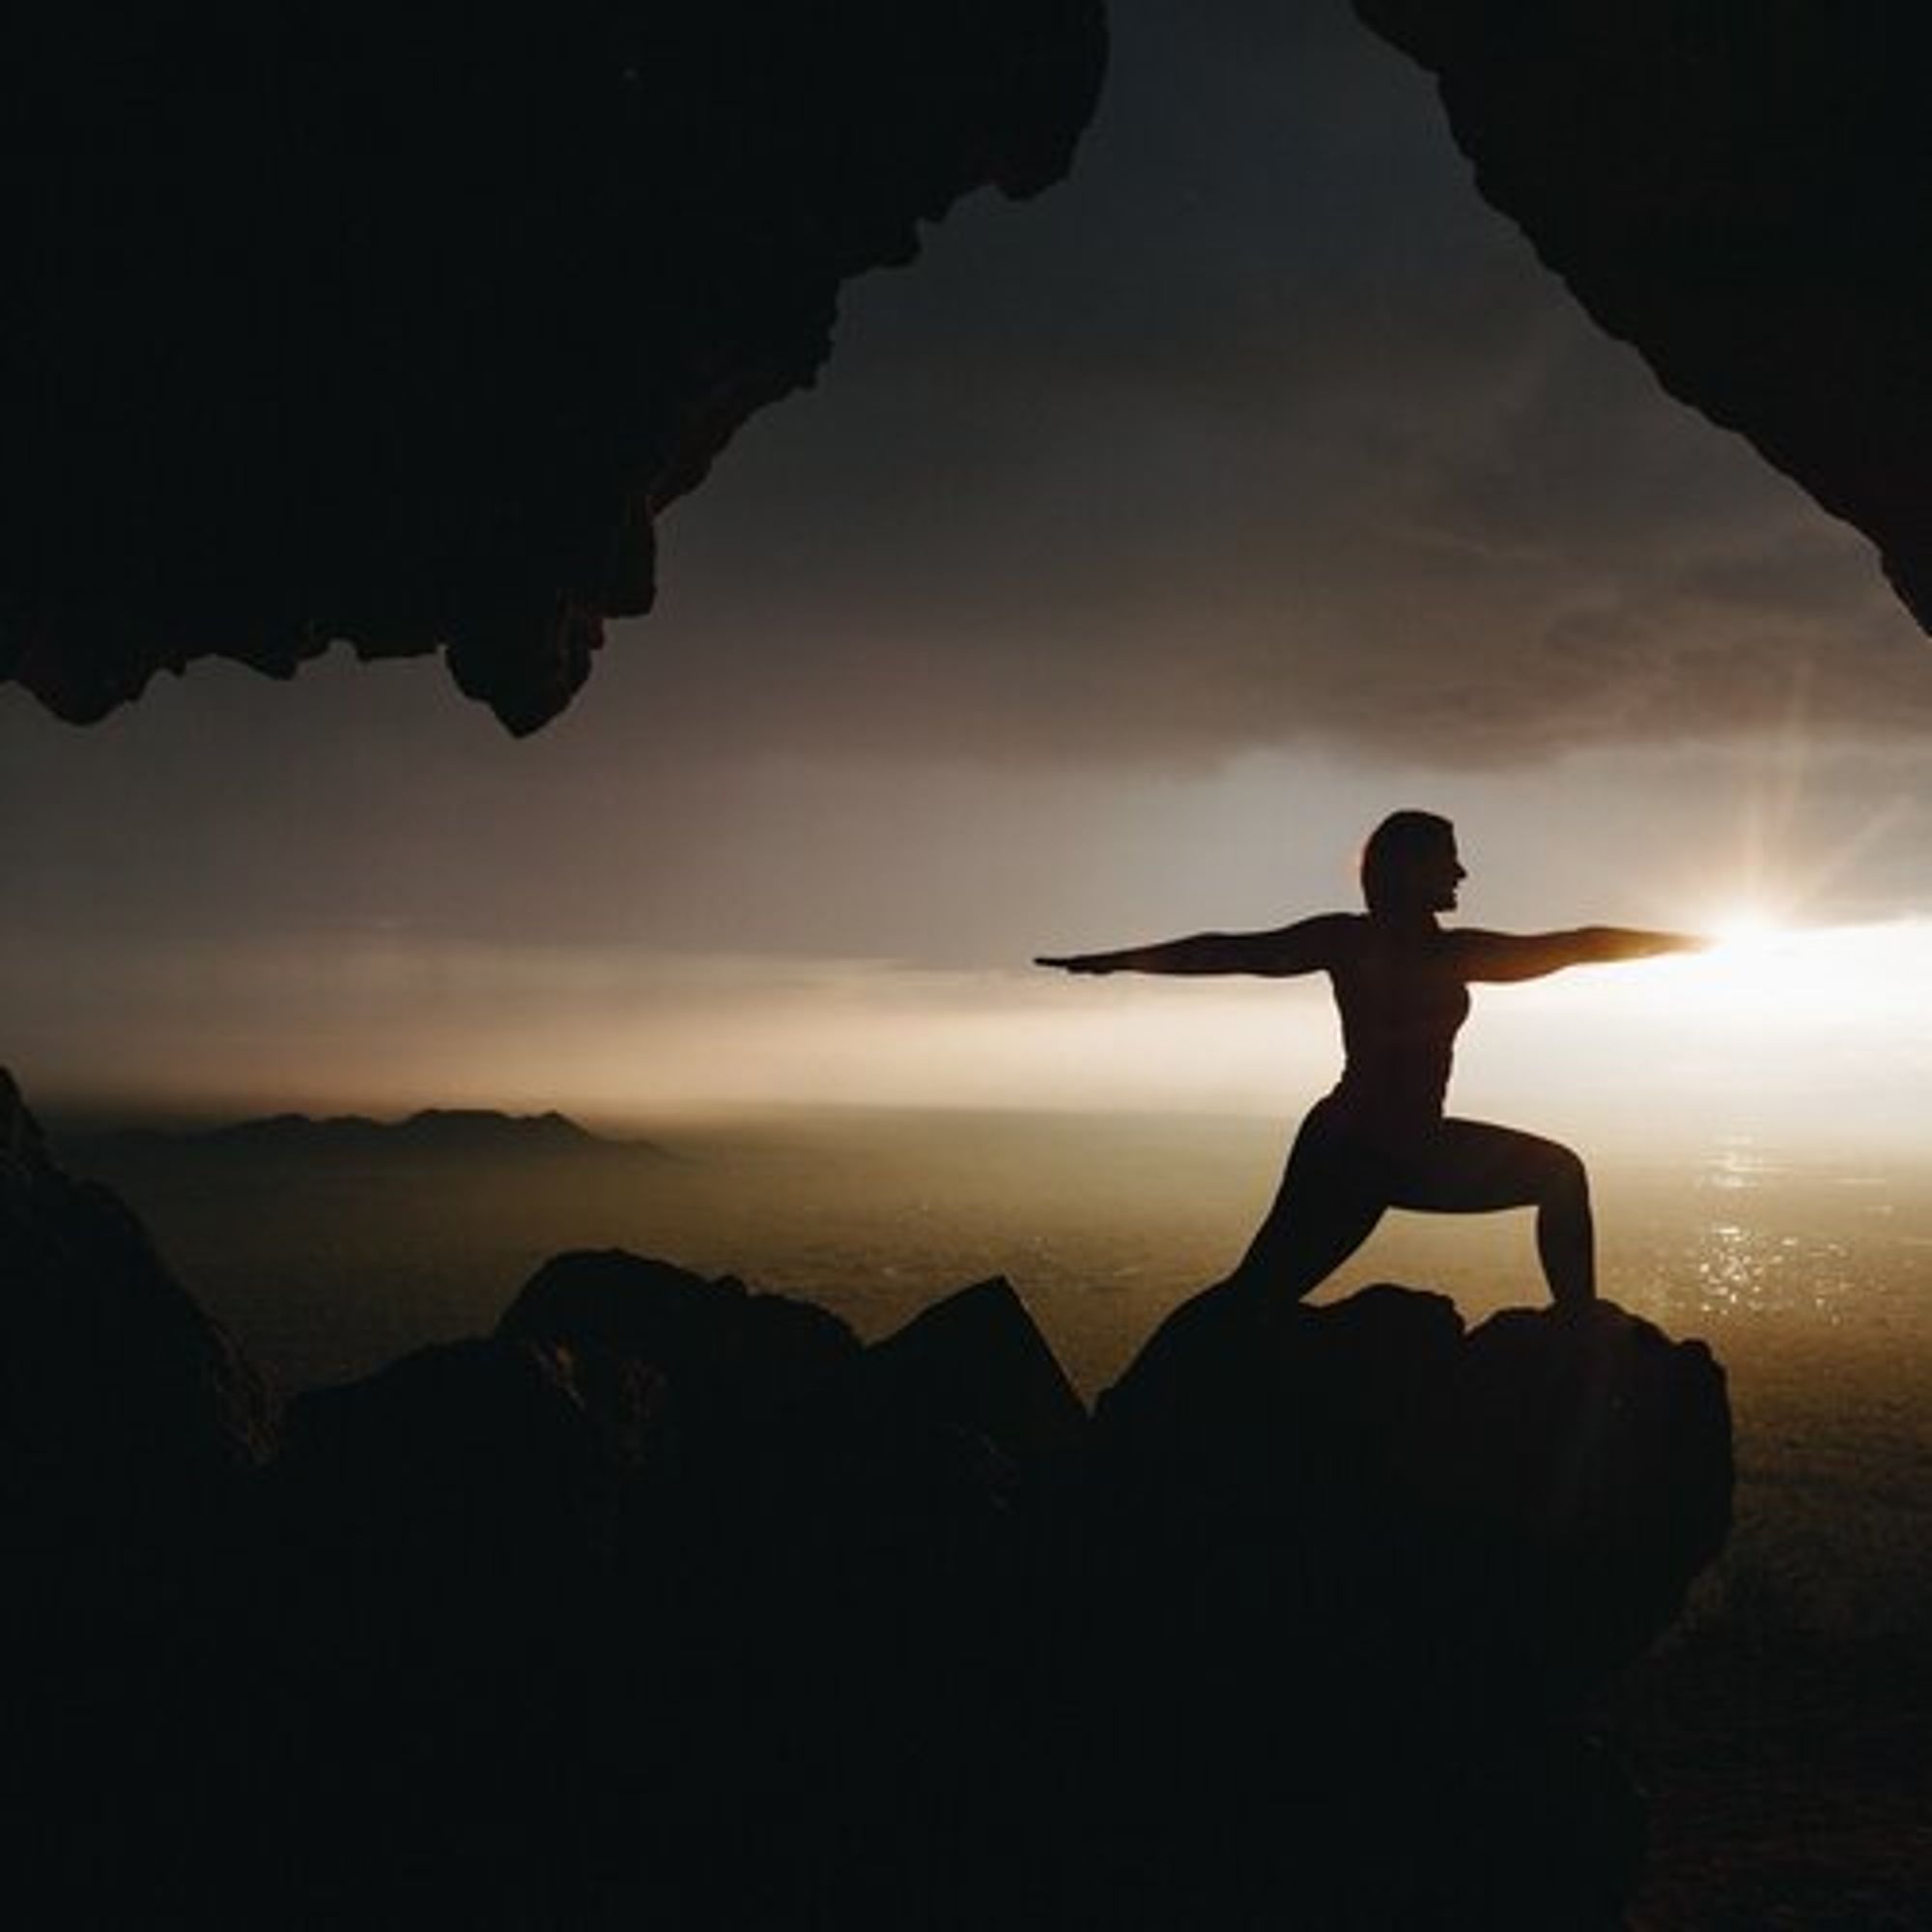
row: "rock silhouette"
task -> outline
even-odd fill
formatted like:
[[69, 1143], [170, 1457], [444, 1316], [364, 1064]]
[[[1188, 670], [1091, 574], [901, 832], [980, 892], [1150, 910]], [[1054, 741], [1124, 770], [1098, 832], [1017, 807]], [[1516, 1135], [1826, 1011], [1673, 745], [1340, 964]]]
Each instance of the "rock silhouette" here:
[[[1584, 1694], [1670, 1626], [1690, 1580], [1723, 1544], [1732, 1486], [1723, 1377], [1700, 1344], [1677, 1344], [1614, 1307], [1510, 1312], [1468, 1335], [1447, 1298], [1381, 1285], [1324, 1308], [1213, 1295], [1184, 1306], [1097, 1406], [1087, 1627], [1107, 1636], [1088, 1661], [1102, 1682], [1137, 1676], [1148, 1693], [1111, 1763], [1132, 1766], [1113, 1799], [1144, 1851], [1120, 1902], [1130, 1921], [1154, 1926], [1185, 1918], [1223, 1833], [1262, 1851], [1246, 1870], [1228, 1868], [1205, 1923], [1265, 1923], [1270, 1897], [1296, 1892], [1319, 1923], [1610, 1925], [1637, 1872], [1641, 1808], [1626, 1776], [1575, 1718]], [[1500, 1861], [1492, 1836], [1499, 1804], [1522, 1833]], [[1406, 1847], [1394, 1866], [1378, 1848], [1384, 1836]], [[1164, 1653], [1164, 1671], [1134, 1662]]]
[[0, 1068], [0, 1319], [5, 1330], [5, 1374], [0, 1378], [0, 1438], [7, 1450], [0, 1485], [9, 1555], [35, 1580], [34, 1598], [66, 1613], [173, 1568], [180, 1548], [219, 1518], [246, 1477], [272, 1450], [276, 1428], [275, 1397], [225, 1331], [199, 1309], [157, 1256], [137, 1218], [106, 1188], [71, 1179], [55, 1164], [11, 1076]]
[[[1061, 175], [1097, 99], [1106, 37], [1101, 0], [852, 0], [834, 10], [666, 0], [412, 8], [407, 29], [370, 0], [312, 10], [205, 0], [163, 31], [128, 8], [45, 8], [10, 48], [16, 182], [0, 231], [15, 266], [0, 453], [0, 670], [67, 719], [94, 720], [188, 660], [217, 654], [285, 677], [338, 637], [368, 658], [444, 650], [455, 681], [521, 733], [557, 714], [588, 676], [607, 618], [649, 608], [658, 520], [755, 412], [811, 381], [825, 360], [841, 280], [917, 252], [917, 227], [982, 182], [1024, 195]], [[1658, 1], [1502, 7], [1494, 0], [1356, 0], [1361, 19], [1435, 71], [1483, 192], [1514, 218], [1604, 328], [1640, 348], [1668, 390], [1731, 429], [1876, 543], [1908, 608], [1932, 622], [1922, 345], [1932, 299], [1920, 230], [1926, 20], [1912, 3], [1732, 11]]]
[[810, 1303], [782, 1295], [753, 1293], [732, 1276], [710, 1281], [670, 1264], [614, 1250], [575, 1252], [551, 1258], [527, 1281], [498, 1323], [498, 1335], [586, 1350], [649, 1365], [696, 1410], [753, 1407], [763, 1413], [803, 1396], [860, 1352], [858, 1340], [844, 1321]]
[[650, 607], [656, 516], [691, 488], [752, 413], [812, 381], [828, 355], [839, 284], [865, 269], [914, 258], [919, 226], [983, 183], [1025, 196], [1059, 178], [1094, 102], [1105, 47], [1100, 0], [856, 0], [826, 10], [734, 0], [412, 6], [406, 19], [373, 0], [269, 9], [207, 0], [159, 25], [133, 8], [43, 9], [10, 46], [14, 178], [0, 222], [14, 285], [0, 407], [0, 669], [66, 719], [92, 720], [138, 694], [157, 669], [216, 654], [284, 677], [338, 637], [368, 658], [443, 650], [455, 682], [520, 733], [556, 715], [587, 677], [606, 619]]
[[222, 1644], [227, 1618], [204, 1622], [213, 1580], [248, 1564], [254, 1486], [278, 1438], [275, 1396], [228, 1336], [196, 1306], [156, 1254], [137, 1219], [112, 1193], [61, 1172], [10, 1075], [0, 1068], [0, 1540], [6, 1581], [0, 1600], [0, 1804], [16, 1833], [4, 1899], [11, 1916], [60, 1923], [103, 1923], [124, 1903], [136, 1923], [138, 1900], [114, 1891], [122, 1839], [129, 1861], [164, 1856], [182, 1814], [157, 1831], [156, 1798], [185, 1768], [173, 1752], [192, 1738], [192, 1789], [217, 1787], [245, 1701], [243, 1655]]
[[[1324, 1308], [1198, 1299], [1159, 1332], [1089, 1419], [1009, 1284], [979, 1283], [867, 1346], [823, 1310], [617, 1252], [547, 1262], [489, 1336], [436, 1346], [359, 1381], [296, 1396], [281, 1420], [210, 1397], [211, 1378], [157, 1368], [143, 1428], [236, 1445], [196, 1464], [228, 1528], [197, 1542], [165, 1586], [132, 1575], [80, 1625], [39, 1616], [35, 1646], [11, 1645], [6, 1795], [29, 1827], [14, 1884], [65, 1901], [66, 1923], [231, 1923], [369, 1924], [793, 1926], [1615, 1926], [1641, 1859], [1643, 1802], [1581, 1705], [1609, 1673], [1667, 1627], [1726, 1526], [1731, 1466], [1723, 1378], [1705, 1350], [1610, 1308], [1499, 1316], [1469, 1334], [1446, 1298], [1382, 1286]], [[32, 1341], [21, 1310], [115, 1292], [131, 1331], [165, 1308], [208, 1360], [205, 1331], [110, 1197], [59, 1177], [14, 1098], [0, 1180], [0, 1266], [11, 1340]], [[85, 1394], [66, 1353], [15, 1347], [8, 1385], [49, 1413]], [[44, 1534], [8, 1612], [60, 1596]], [[9, 1506], [44, 1456], [14, 1427], [5, 1439]]]
[[1485, 0], [1354, 0], [1362, 19], [1438, 76], [1444, 104], [1485, 196], [1518, 224], [1601, 327], [1639, 350], [1669, 392], [1749, 440], [1765, 458], [1877, 544], [1889, 578], [1922, 628], [1932, 629], [1932, 533], [1923, 476], [1929, 410], [1922, 348], [1932, 320], [1932, 270], [1918, 239], [1931, 148], [1922, 86], [1932, 24], [1913, 0], [1847, 8], [1730, 9], [1639, 0], [1609, 10], [1579, 0], [1524, 8]]
[[133, 1164], [180, 1159], [198, 1163], [213, 1155], [239, 1165], [338, 1163], [368, 1168], [386, 1162], [401, 1167], [438, 1161], [466, 1164], [540, 1161], [618, 1162], [664, 1158], [663, 1151], [644, 1139], [612, 1139], [594, 1134], [561, 1113], [517, 1116], [486, 1109], [429, 1109], [391, 1122], [355, 1115], [317, 1118], [298, 1113], [277, 1114], [202, 1130], [132, 1128], [77, 1136], [63, 1142], [65, 1155], [114, 1175]]

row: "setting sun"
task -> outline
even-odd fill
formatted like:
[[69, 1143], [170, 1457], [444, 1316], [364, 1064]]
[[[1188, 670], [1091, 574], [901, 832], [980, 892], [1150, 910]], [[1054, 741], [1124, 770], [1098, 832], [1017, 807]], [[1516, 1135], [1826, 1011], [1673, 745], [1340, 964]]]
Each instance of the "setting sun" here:
[[1756, 950], [1782, 937], [1788, 929], [1777, 914], [1760, 905], [1741, 904], [1728, 906], [1699, 923], [1697, 929], [1709, 937], [1714, 949], [1732, 953]]

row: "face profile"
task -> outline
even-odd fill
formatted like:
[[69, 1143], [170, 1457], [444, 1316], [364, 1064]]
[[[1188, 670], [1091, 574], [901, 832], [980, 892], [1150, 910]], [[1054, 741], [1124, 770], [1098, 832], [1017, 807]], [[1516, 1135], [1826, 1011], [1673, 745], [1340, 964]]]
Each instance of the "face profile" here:
[[1417, 810], [1391, 813], [1373, 830], [1361, 852], [1360, 876], [1365, 902], [1373, 914], [1397, 915], [1406, 913], [1429, 914], [1455, 909], [1461, 881], [1467, 876], [1461, 862], [1454, 826], [1448, 819]]

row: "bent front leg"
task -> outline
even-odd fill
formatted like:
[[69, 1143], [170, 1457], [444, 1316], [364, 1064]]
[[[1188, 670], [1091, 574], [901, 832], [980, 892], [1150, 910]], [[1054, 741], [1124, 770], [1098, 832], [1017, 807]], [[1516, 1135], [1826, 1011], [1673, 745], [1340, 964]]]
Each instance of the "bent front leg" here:
[[1594, 1225], [1587, 1171], [1575, 1151], [1554, 1141], [1491, 1123], [1446, 1118], [1418, 1153], [1393, 1205], [1441, 1212], [1481, 1212], [1526, 1206], [1535, 1208], [1537, 1252], [1553, 1300], [1561, 1307], [1589, 1303], [1596, 1295]]

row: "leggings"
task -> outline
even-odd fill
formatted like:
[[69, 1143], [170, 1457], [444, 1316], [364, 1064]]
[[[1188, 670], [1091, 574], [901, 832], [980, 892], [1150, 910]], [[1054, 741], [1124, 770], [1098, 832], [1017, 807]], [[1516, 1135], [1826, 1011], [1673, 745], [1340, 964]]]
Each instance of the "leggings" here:
[[1432, 1118], [1395, 1131], [1362, 1128], [1330, 1096], [1310, 1111], [1293, 1144], [1276, 1199], [1229, 1284], [1303, 1298], [1363, 1244], [1388, 1208], [1460, 1213], [1535, 1207], [1538, 1255], [1553, 1300], [1561, 1306], [1588, 1302], [1595, 1294], [1594, 1235], [1587, 1174], [1573, 1151], [1548, 1139], [1490, 1123], [1449, 1117]]

